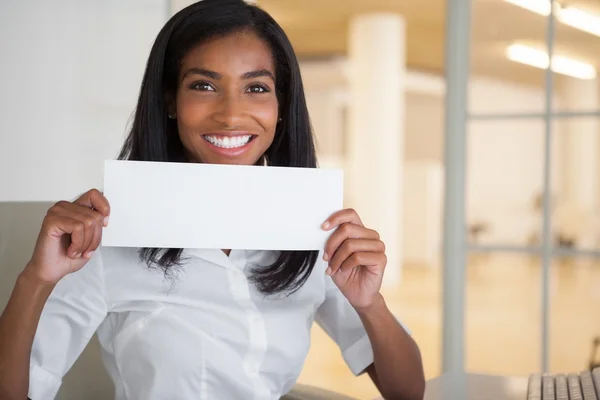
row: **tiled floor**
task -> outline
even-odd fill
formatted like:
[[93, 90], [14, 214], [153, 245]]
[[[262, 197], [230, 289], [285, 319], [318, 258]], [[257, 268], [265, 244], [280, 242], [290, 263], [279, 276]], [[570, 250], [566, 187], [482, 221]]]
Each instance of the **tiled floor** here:
[[[497, 374], [526, 375], [540, 368], [541, 352], [541, 262], [539, 258], [524, 255], [489, 254], [470, 257], [467, 275], [466, 324], [466, 365], [469, 371]], [[551, 269], [550, 354], [551, 372], [578, 371], [587, 367], [592, 353], [592, 339], [600, 333], [600, 262], [583, 259], [571, 260], [555, 260]], [[408, 325], [421, 349], [427, 379], [439, 375], [441, 363], [441, 269], [434, 267], [406, 266], [404, 270], [402, 282], [398, 287], [386, 289], [384, 294], [392, 311]], [[314, 328], [313, 343], [300, 382], [328, 388], [360, 399], [372, 399], [378, 395], [367, 376], [356, 378], [348, 371], [337, 349], [319, 328]]]

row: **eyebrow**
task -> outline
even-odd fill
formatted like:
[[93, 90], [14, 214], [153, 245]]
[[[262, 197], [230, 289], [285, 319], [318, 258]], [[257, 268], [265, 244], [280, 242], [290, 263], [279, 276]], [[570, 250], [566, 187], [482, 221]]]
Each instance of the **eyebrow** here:
[[[202, 68], [191, 68], [184, 74], [182, 79], [186, 77], [187, 75], [196, 74], [205, 76], [211, 79], [218, 80], [222, 78], [221, 74], [217, 73], [217, 72]], [[269, 71], [265, 69], [256, 70], [247, 72], [242, 74], [241, 78], [245, 80], [250, 79], [261, 77], [270, 77], [275, 83], [275, 78], [273, 74]]]

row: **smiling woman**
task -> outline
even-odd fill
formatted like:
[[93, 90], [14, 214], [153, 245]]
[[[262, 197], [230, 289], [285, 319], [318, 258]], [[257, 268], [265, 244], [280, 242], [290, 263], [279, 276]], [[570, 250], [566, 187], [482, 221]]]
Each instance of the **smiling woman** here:
[[[192, 162], [245, 165], [264, 164], [289, 167], [316, 167], [316, 153], [298, 63], [291, 44], [282, 29], [265, 11], [236, 0], [198, 2], [175, 15], [160, 32], [150, 55], [131, 132], [120, 154], [121, 159], [151, 161]], [[317, 252], [301, 251], [291, 252], [283, 251], [272, 264], [256, 268], [251, 279], [267, 294], [284, 291], [293, 291], [301, 286], [311, 273], [317, 256]], [[152, 249], [141, 249], [141, 257], [149, 266], [158, 266], [167, 274], [171, 274], [171, 268], [180, 265], [183, 249]]]
[[[61, 201], [52, 206], [45, 217], [31, 259], [19, 277], [10, 300], [0, 319], [0, 392], [8, 398], [54, 399], [62, 379], [94, 334], [98, 336], [107, 370], [115, 384], [115, 399], [278, 399], [294, 387], [309, 349], [312, 323], [317, 322], [338, 346], [348, 367], [356, 376], [367, 372], [383, 395], [390, 399], [421, 399], [425, 387], [419, 349], [406, 330], [390, 312], [380, 292], [386, 263], [385, 247], [377, 232], [364, 226], [356, 210], [338, 210], [320, 228], [332, 233], [321, 251], [281, 251], [277, 250], [114, 248], [100, 246], [103, 230], [110, 222], [110, 202], [101, 192], [92, 189], [73, 202]], [[151, 162], [178, 162], [316, 168], [315, 148], [297, 60], [286, 34], [267, 13], [240, 0], [204, 0], [180, 11], [161, 30], [150, 53], [131, 130], [119, 158]], [[165, 291], [165, 276], [177, 272], [177, 285]], [[203, 229], [202, 221], [189, 221], [195, 229]]]

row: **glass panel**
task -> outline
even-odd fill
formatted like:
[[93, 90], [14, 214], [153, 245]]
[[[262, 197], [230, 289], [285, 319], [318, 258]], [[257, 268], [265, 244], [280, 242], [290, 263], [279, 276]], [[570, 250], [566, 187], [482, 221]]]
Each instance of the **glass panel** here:
[[554, 72], [557, 101], [556, 111], [600, 111], [599, 97], [598, 68], [600, 64], [600, 2], [587, 0], [572, 0], [565, 5], [556, 9], [556, 38], [552, 68]]
[[311, 342], [311, 346], [301, 374], [298, 379], [298, 383], [314, 386], [334, 391], [341, 394], [355, 398], [373, 399], [380, 395], [367, 374], [355, 378], [349, 369], [340, 354], [340, 350], [330, 338], [326, 335], [322, 329], [315, 324], [312, 329]]
[[550, 372], [557, 373], [577, 372], [589, 368], [592, 361], [596, 366], [600, 361], [600, 351], [595, 351], [594, 340], [600, 336], [600, 320], [597, 315], [600, 307], [600, 260], [587, 258], [572, 258], [564, 257], [555, 259], [552, 268], [551, 282], [550, 323]]
[[541, 265], [539, 257], [509, 254], [488, 253], [472, 255], [469, 260], [467, 283], [466, 316], [466, 367], [469, 372], [518, 376], [526, 376], [540, 368], [541, 350]]
[[545, 71], [513, 60], [520, 60], [521, 45], [534, 43], [541, 44], [545, 41], [546, 19], [542, 16], [534, 14], [505, 0], [472, 1], [471, 75], [469, 89], [469, 114], [512, 113], [539, 113], [544, 111], [545, 103]]
[[556, 178], [553, 193], [552, 214], [553, 242], [555, 246], [577, 250], [600, 250], [600, 192], [599, 188], [600, 176], [600, 117], [562, 118], [553, 121], [554, 139], [559, 150], [556, 155], [556, 159], [553, 165], [553, 174]]
[[410, 330], [413, 338], [419, 345], [423, 361], [426, 379], [433, 379], [441, 374], [441, 358], [442, 350], [441, 346], [442, 328], [442, 266], [439, 262], [434, 265], [423, 266], [425, 265], [408, 264], [403, 266], [401, 283], [396, 287], [391, 286], [385, 287], [382, 291], [391, 312], [399, 318]]
[[544, 147], [544, 121], [539, 119], [532, 120], [471, 121], [468, 131], [467, 180], [467, 218], [469, 241], [474, 244], [491, 245], [533, 246], [539, 244], [541, 229], [541, 207], [540, 198], [543, 188]]

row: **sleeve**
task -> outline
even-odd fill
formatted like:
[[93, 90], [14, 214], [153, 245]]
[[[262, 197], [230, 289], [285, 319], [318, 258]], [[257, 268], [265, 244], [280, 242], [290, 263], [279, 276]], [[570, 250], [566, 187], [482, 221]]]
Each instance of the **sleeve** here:
[[103, 268], [100, 250], [97, 250], [91, 260], [80, 270], [64, 277], [54, 288], [43, 309], [34, 339], [31, 355], [30, 366], [29, 392], [28, 397], [34, 400], [54, 399], [62, 383], [62, 378], [72, 366], [94, 334], [96, 330], [107, 314]]
[[[360, 318], [357, 313], [349, 302], [330, 278], [326, 277], [326, 296], [325, 300], [317, 310], [315, 319], [317, 323], [338, 346], [347, 365], [355, 376], [360, 375], [365, 372], [366, 368], [374, 362], [373, 349], [369, 338]], [[410, 334], [412, 333], [399, 321], [402, 327]]]

